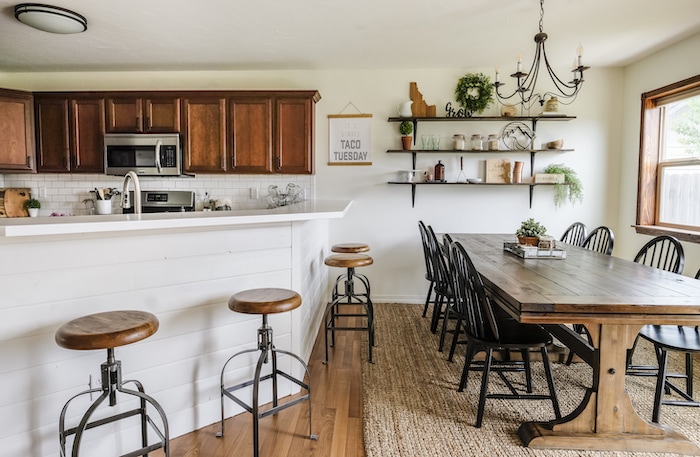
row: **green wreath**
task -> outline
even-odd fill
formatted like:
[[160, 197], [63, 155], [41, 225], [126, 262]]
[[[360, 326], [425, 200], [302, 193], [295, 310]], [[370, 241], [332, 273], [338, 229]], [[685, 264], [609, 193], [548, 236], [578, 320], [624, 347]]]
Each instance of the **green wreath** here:
[[493, 92], [493, 86], [490, 82], [490, 78], [481, 73], [475, 74], [467, 74], [459, 79], [455, 91], [456, 101], [464, 108], [468, 117], [475, 113], [480, 113], [489, 106], [492, 100]]

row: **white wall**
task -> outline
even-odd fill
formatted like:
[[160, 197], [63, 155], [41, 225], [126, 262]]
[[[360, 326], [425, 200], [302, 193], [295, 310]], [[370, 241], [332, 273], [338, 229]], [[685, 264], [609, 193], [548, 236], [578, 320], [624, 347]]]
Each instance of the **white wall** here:
[[[531, 210], [527, 187], [424, 186], [418, 189], [415, 208], [411, 208], [410, 187], [390, 185], [386, 181], [396, 180], [396, 171], [411, 168], [410, 155], [385, 153], [387, 149], [400, 149], [399, 124], [386, 122], [387, 118], [396, 115], [396, 104], [409, 98], [409, 83], [415, 80], [427, 103], [437, 105], [438, 116], [444, 115], [444, 105], [452, 100], [456, 82], [464, 73], [480, 71], [491, 75], [492, 69], [449, 68], [438, 70], [415, 70], [301, 71], [231, 72], [112, 73], [8, 74], [0, 74], [0, 87], [27, 90], [230, 89], [318, 89], [322, 97], [316, 108], [316, 176], [315, 191], [317, 198], [353, 199], [354, 203], [346, 217], [331, 223], [331, 242], [364, 241], [371, 245], [375, 263], [365, 270], [372, 280], [376, 301], [421, 301], [426, 290], [417, 221], [423, 220], [437, 231], [513, 233], [523, 218], [534, 217], [543, 222], [552, 235], [559, 236], [572, 221], [579, 220], [592, 227], [603, 223], [617, 229], [618, 198], [609, 198], [618, 194], [618, 151], [623, 87], [621, 69], [594, 68], [587, 73], [585, 85], [578, 99], [570, 106], [560, 106], [560, 111], [578, 118], [568, 122], [540, 122], [538, 131], [543, 142], [560, 137], [575, 152], [538, 154], [535, 170], [542, 170], [547, 164], [563, 162], [577, 170], [584, 184], [585, 199], [582, 205], [554, 208], [551, 188], [536, 188]], [[356, 113], [350, 102], [363, 112], [372, 114], [372, 166], [328, 166], [328, 114]], [[503, 126], [500, 122], [420, 123], [420, 130], [442, 135], [443, 145], [456, 133], [498, 133]], [[418, 165], [424, 169], [432, 168], [439, 158], [446, 164], [448, 179], [457, 177], [459, 154], [420, 155]], [[465, 154], [466, 172], [471, 175], [479, 175], [478, 164], [487, 156]], [[527, 154], [506, 154], [502, 156], [529, 162]], [[497, 114], [495, 106], [483, 114]]]
[[[618, 199], [620, 210], [617, 224], [616, 255], [631, 259], [642, 245], [652, 237], [645, 235], [637, 235], [632, 226], [636, 219], [636, 206], [641, 105], [641, 94], [696, 75], [700, 73], [700, 62], [697, 58], [697, 51], [700, 47], [700, 33], [696, 35], [656, 53], [625, 68], [623, 87], [622, 131], [619, 156], [620, 164], [620, 191]], [[685, 275], [694, 276], [700, 267], [700, 248], [697, 244], [683, 242], [686, 258]]]

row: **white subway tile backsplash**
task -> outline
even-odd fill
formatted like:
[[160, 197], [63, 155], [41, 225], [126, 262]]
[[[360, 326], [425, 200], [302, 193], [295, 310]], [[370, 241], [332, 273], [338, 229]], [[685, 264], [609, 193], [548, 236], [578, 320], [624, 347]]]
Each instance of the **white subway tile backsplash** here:
[[[232, 201], [232, 209], [247, 209], [265, 206], [268, 193], [268, 186], [275, 185], [284, 190], [289, 182], [296, 184], [304, 188], [304, 199], [315, 199], [315, 176], [303, 175], [197, 175], [196, 177], [164, 178], [140, 177], [141, 190], [193, 190], [198, 198], [203, 197], [206, 191], [208, 199], [219, 199], [226, 198]], [[39, 188], [46, 188], [46, 197], [38, 196], [42, 204], [40, 215], [48, 215], [52, 213], [79, 215], [89, 214], [88, 206], [82, 201], [92, 198], [90, 191], [97, 187], [114, 187], [121, 191], [123, 182], [122, 177], [92, 174], [6, 174], [0, 176], [0, 184], [4, 187], [29, 187], [35, 197], [39, 194]], [[251, 198], [251, 189], [257, 189], [258, 198]]]

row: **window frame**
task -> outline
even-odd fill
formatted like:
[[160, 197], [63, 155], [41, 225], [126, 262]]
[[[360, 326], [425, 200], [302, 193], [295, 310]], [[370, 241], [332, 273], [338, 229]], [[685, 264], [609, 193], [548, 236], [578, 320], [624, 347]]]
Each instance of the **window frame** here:
[[665, 100], [672, 96], [678, 97], [686, 94], [690, 96], [700, 88], [700, 74], [642, 94], [641, 99], [640, 143], [639, 158], [636, 225], [634, 225], [636, 232], [654, 236], [669, 234], [685, 241], [700, 243], [700, 230], [675, 226], [663, 225], [658, 225], [658, 205], [660, 185], [659, 171], [661, 119], [660, 111], [657, 107], [661, 101]]

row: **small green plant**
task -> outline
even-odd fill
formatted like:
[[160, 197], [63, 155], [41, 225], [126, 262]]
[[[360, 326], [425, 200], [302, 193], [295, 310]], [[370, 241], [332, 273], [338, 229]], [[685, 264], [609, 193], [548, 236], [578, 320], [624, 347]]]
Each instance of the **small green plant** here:
[[413, 131], [413, 126], [412, 122], [408, 121], [402, 121], [400, 125], [399, 126], [399, 131], [403, 136], [411, 135]]
[[573, 169], [562, 164], [551, 164], [545, 168], [544, 172], [550, 174], [563, 174], [565, 178], [565, 184], [558, 183], [554, 185], [554, 197], [555, 207], [560, 207], [563, 202], [567, 199], [573, 204], [577, 202], [581, 203], [583, 200], [583, 186], [577, 174]]
[[26, 209], [33, 208], [37, 208], [37, 209], [41, 208], [41, 204], [39, 200], [32, 198], [30, 198], [24, 202], [24, 208]]
[[516, 232], [516, 236], [521, 237], [537, 237], [546, 235], [546, 228], [538, 222], [533, 219], [534, 218], [529, 218], [521, 223], [520, 228]]

